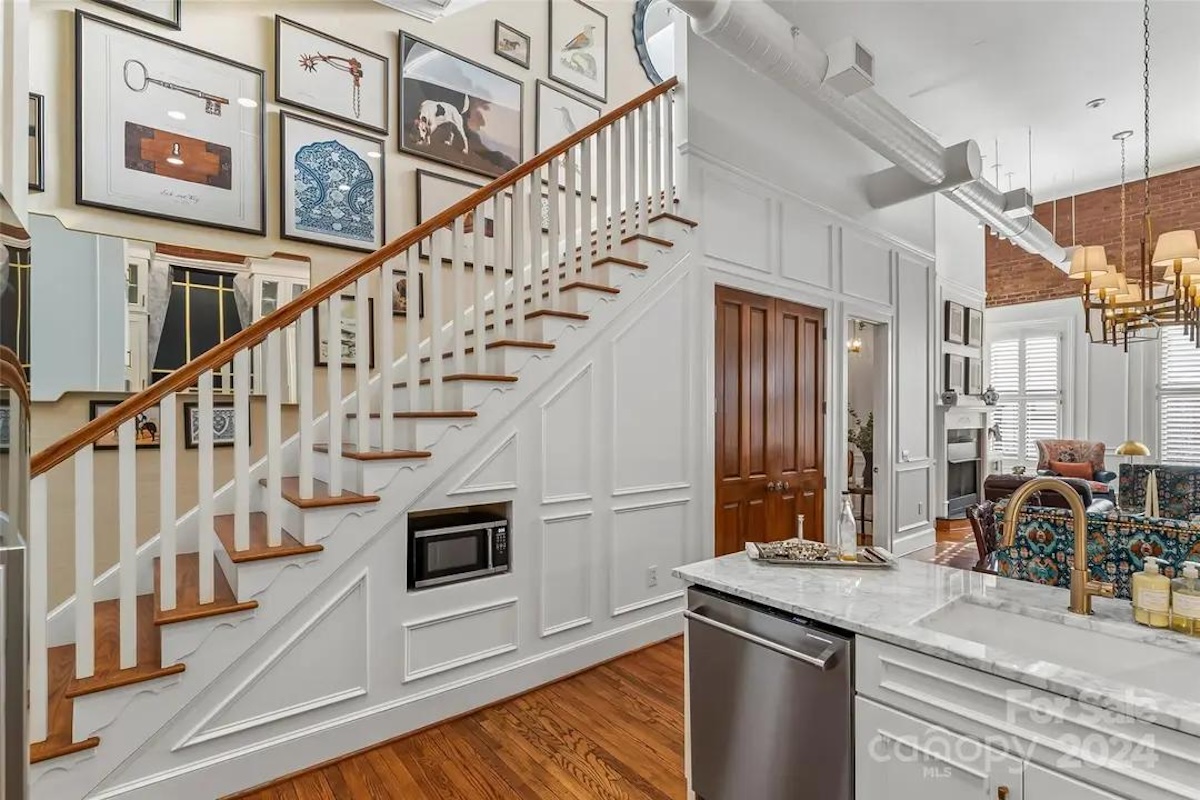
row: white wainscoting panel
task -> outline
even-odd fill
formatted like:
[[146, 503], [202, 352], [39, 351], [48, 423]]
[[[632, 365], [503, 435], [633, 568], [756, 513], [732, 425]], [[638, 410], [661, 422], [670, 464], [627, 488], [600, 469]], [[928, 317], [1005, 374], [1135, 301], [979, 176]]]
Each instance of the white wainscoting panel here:
[[842, 290], [844, 294], [886, 305], [892, 305], [892, 251], [881, 243], [864, 238], [848, 228], [842, 227], [840, 231], [841, 239], [840, 253]]
[[904, 423], [897, 426], [897, 457], [904, 461], [906, 452], [909, 460], [915, 461], [929, 458], [931, 437], [930, 412], [935, 396], [930, 367], [930, 321], [932, 294], [928, 268], [917, 262], [901, 258], [898, 274], [896, 405], [896, 418]]
[[[611, 538], [611, 595], [612, 615], [617, 616], [681, 596], [683, 590], [681, 582], [671, 576], [671, 569], [684, 563], [688, 521], [688, 497], [614, 508]], [[648, 570], [655, 566], [657, 573], [657, 586], [649, 586]]]
[[696, 433], [689, 425], [692, 405], [691, 340], [688, 310], [691, 282], [686, 271], [659, 299], [614, 336], [612, 345], [613, 421], [611, 439], [614, 496], [688, 487], [690, 445]]
[[896, 472], [897, 500], [897, 527], [900, 532], [930, 523], [930, 510], [929, 503], [931, 474], [929, 467], [915, 468]]
[[[177, 750], [289, 718], [365, 695], [369, 689], [370, 639], [368, 573], [365, 569], [344, 589], [323, 606], [222, 701], [172, 749]], [[305, 680], [297, 680], [296, 675], [303, 675]]]
[[541, 445], [542, 453], [541, 462], [543, 503], [551, 503], [590, 499], [591, 467], [593, 459], [593, 368], [590, 362], [570, 378], [542, 406]]
[[730, 174], [720, 175], [706, 168], [702, 173], [701, 214], [701, 231], [706, 255], [713, 259], [763, 272], [772, 272], [771, 255], [771, 234], [772, 198], [765, 195], [762, 185], [752, 185]]
[[541, 610], [541, 636], [545, 637], [588, 624], [592, 621], [591, 604], [591, 591], [593, 514], [589, 512], [542, 518], [540, 606]]
[[456, 488], [446, 493], [450, 496], [505, 490], [513, 490], [518, 488], [518, 432], [514, 430], [484, 457], [467, 471], [466, 475]]
[[405, 636], [404, 678], [406, 682], [434, 675], [514, 651], [518, 645], [518, 598], [510, 598], [404, 624]]
[[783, 277], [827, 289], [832, 289], [834, 268], [832, 243], [835, 229], [829, 220], [828, 216], [797, 200], [784, 200], [781, 204], [782, 225], [781, 270]]

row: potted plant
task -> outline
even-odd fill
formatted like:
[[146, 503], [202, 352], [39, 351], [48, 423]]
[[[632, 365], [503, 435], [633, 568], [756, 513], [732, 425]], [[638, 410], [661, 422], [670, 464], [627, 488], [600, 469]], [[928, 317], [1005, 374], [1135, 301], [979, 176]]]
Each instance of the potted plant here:
[[864, 462], [863, 483], [864, 488], [869, 489], [873, 488], [873, 457], [874, 435], [874, 417], [873, 412], [869, 412], [865, 422], [854, 409], [849, 409], [850, 426], [848, 440], [851, 445], [857, 447], [863, 455]]

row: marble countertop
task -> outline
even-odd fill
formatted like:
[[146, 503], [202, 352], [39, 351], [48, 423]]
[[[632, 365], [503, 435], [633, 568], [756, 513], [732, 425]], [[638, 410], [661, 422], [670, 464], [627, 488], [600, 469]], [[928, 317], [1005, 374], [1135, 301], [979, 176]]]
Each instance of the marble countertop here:
[[1128, 601], [1093, 598], [1094, 616], [1086, 617], [1067, 612], [1068, 592], [1062, 589], [905, 559], [892, 569], [803, 568], [756, 563], [739, 553], [675, 568], [672, 574], [688, 583], [699, 585], [902, 647], [1145, 720], [1200, 737], [1200, 702], [1175, 697], [1153, 686], [1153, 675], [1147, 675], [1146, 685], [1136, 685], [946, 634], [916, 623], [959, 600], [1135, 641], [1148, 642], [1169, 651], [1195, 656], [1200, 667], [1200, 639], [1135, 625]]

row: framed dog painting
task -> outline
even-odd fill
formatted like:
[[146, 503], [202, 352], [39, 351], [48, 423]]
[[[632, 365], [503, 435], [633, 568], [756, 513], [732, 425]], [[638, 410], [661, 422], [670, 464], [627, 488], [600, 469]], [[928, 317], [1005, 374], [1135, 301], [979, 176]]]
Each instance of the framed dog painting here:
[[399, 146], [401, 151], [493, 178], [500, 176], [523, 161], [523, 87], [521, 82], [403, 32], [400, 36], [400, 88], [401, 132]]

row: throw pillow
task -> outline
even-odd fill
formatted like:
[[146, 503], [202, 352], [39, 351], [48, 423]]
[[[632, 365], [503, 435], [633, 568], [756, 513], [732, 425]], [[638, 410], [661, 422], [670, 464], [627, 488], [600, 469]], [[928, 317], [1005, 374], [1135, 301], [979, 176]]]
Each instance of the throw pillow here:
[[1050, 466], [1053, 471], [1064, 477], [1077, 478], [1087, 480], [1092, 480], [1094, 472], [1092, 464], [1085, 462], [1078, 463], [1072, 462], [1051, 461]]

